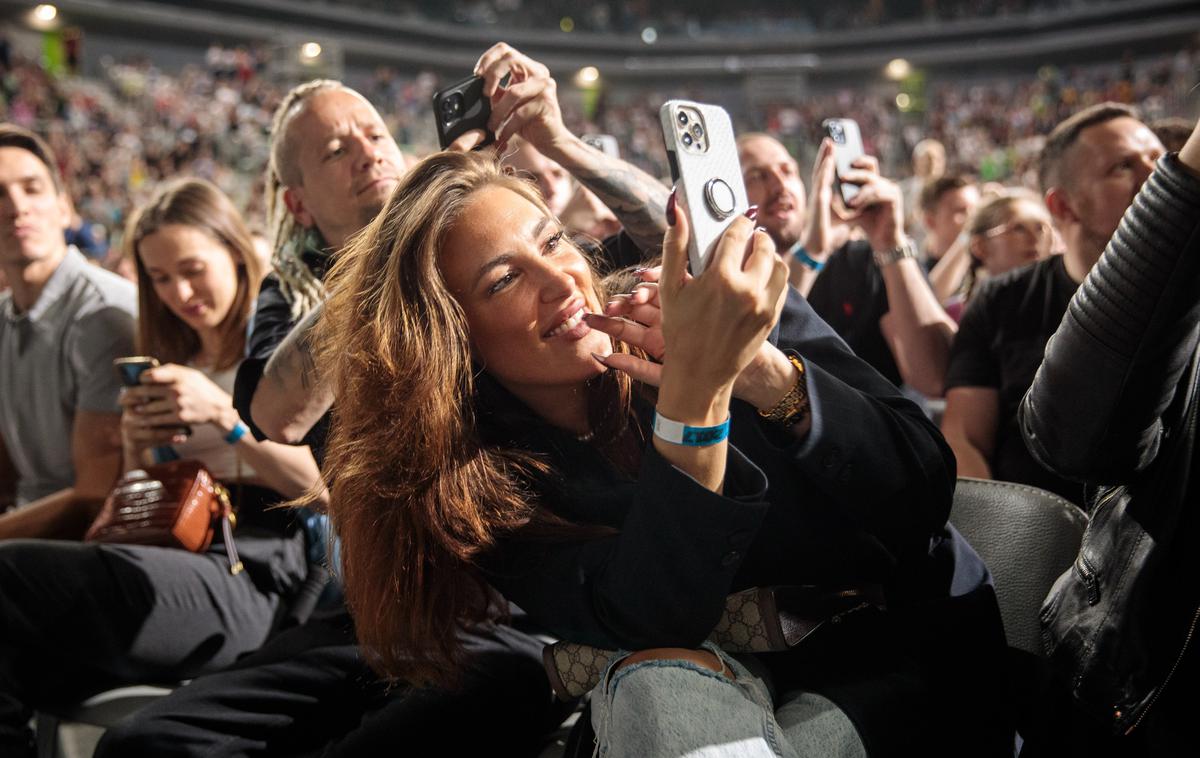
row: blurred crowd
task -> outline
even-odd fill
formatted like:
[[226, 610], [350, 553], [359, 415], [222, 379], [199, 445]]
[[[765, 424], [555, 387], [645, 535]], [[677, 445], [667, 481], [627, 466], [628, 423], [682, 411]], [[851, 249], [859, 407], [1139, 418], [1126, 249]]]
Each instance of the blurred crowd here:
[[[720, 83], [653, 90], [576, 85], [503, 41], [488, 47], [451, 97], [437, 74], [380, 68], [352, 79], [285, 82], [267, 48], [211, 46], [201, 62], [166, 72], [149, 59], [103, 60], [99, 77], [78, 77], [15, 55], [0, 35], [0, 598], [0, 756], [31, 758], [50, 736], [35, 715], [123, 684], [184, 683], [104, 731], [95, 757], [373, 755], [436, 743], [457, 754], [654, 756], [841, 755], [1014, 756], [1183, 755], [1193, 744], [1186, 694], [1200, 684], [1200, 585], [1178, 581], [1200, 536], [1197, 419], [1200, 414], [1200, 136], [1196, 49], [1014, 74], [865, 77], [856, 86], [764, 93]], [[824, 13], [814, 26], [1059, 6], [1053, 1], [865, 1]], [[640, 24], [664, 11], [634, 0], [596, 5], [591, 23]], [[502, 18], [529, 0], [483, 0], [447, 12]], [[578, 709], [566, 748], [552, 734]], [[469, 122], [486, 97], [487, 124]]]
[[[102, 78], [53, 77], [37, 63], [13, 55], [0, 84], [0, 119], [43, 131], [57, 154], [76, 206], [80, 246], [102, 260], [128, 214], [163, 177], [185, 174], [210, 180], [231, 197], [257, 232], [263, 229], [262, 177], [270, 116], [286, 88], [264, 76], [265, 49], [211, 47], [203, 64], [168, 73], [147, 60], [106, 61]], [[946, 143], [948, 165], [996, 181], [1015, 180], [1032, 187], [1031, 164], [1049, 127], [1077, 108], [1108, 100], [1139, 105], [1148, 119], [1185, 114], [1185, 97], [1200, 61], [1200, 49], [1173, 53], [1094, 66], [1043, 67], [1033, 76], [963, 82], [940, 80], [929, 84], [922, 106], [903, 111], [897, 107], [894, 90], [846, 89], [812, 93], [798, 100], [748, 106], [711, 97], [735, 114], [737, 131], [764, 130], [777, 136], [804, 163], [811, 162], [821, 138], [821, 122], [828, 117], [854, 118], [861, 126], [865, 148], [895, 177], [910, 174], [908, 158], [914, 145], [926, 136]], [[574, 132], [613, 134], [629, 161], [657, 177], [667, 177], [657, 112], [667, 93], [644, 91], [603, 93], [589, 115], [579, 102], [564, 98], [564, 117]], [[432, 73], [405, 74], [383, 67], [356, 85], [379, 109], [399, 145], [418, 155], [437, 147], [430, 102], [440, 80]]]
[[[534, 2], [527, 0], [456, 0], [450, 3], [421, 0], [399, 3], [382, 0], [353, 0], [356, 5], [390, 13], [403, 12], [440, 21], [515, 28], [537, 28], [615, 34], [639, 34], [649, 26], [659, 34], [678, 36], [779, 34], [864, 28], [888, 24], [1002, 17], [1033, 12], [1049, 12], [1089, 5], [1097, 5], [1111, 0], [891, 0], [852, 0], [840, 3], [784, 2], [777, 0], [750, 0], [734, 4], [713, 0], [693, 0], [689, 2], [650, 2], [646, 0], [608, 0], [588, 4], [585, 8], [569, 0]], [[328, 0], [307, 0], [318, 4]]]

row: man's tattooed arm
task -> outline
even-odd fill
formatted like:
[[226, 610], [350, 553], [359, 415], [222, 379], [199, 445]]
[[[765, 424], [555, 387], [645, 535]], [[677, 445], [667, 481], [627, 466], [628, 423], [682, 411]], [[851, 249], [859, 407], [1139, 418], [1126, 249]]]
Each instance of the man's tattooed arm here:
[[581, 183], [595, 194], [612, 211], [627, 233], [649, 257], [659, 252], [666, 227], [665, 209], [669, 197], [670, 189], [654, 178], [626, 161], [606, 155], [577, 138], [560, 141], [544, 150], [547, 156], [559, 163]]
[[323, 303], [305, 316], [278, 346], [267, 363], [251, 403], [251, 413], [256, 424], [273, 441], [299, 445], [310, 429], [332, 405], [333, 393], [319, 375], [312, 351], [310, 336], [323, 311]]

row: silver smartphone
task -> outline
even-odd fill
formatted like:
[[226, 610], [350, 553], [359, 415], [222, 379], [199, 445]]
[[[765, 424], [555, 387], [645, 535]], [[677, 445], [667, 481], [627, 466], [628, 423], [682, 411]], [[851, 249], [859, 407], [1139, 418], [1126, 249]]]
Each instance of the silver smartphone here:
[[621, 157], [619, 145], [616, 138], [612, 135], [599, 133], [582, 134], [581, 140], [586, 144], [602, 152], [607, 156], [618, 159]]
[[680, 100], [669, 100], [660, 107], [660, 118], [673, 182], [676, 188], [677, 207], [686, 213], [691, 225], [689, 245], [689, 261], [692, 274], [697, 276], [703, 271], [717, 240], [736, 216], [745, 212], [749, 206], [743, 182], [732, 123], [726, 111], [718, 106]]
[[837, 188], [841, 195], [843, 201], [847, 203], [858, 194], [859, 186], [855, 184], [841, 181], [841, 176], [852, 170], [851, 164], [865, 153], [858, 123], [851, 119], [826, 119], [822, 125], [825, 133], [833, 141], [836, 171], [835, 178]]

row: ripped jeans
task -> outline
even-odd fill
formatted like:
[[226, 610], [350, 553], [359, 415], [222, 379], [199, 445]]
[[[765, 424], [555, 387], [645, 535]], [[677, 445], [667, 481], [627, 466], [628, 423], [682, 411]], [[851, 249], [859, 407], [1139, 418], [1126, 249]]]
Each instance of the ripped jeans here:
[[644, 660], [613, 671], [628, 653], [615, 655], [592, 693], [592, 720], [597, 739], [596, 755], [606, 758], [637, 756], [641, 758], [866, 758], [865, 748], [852, 722], [833, 702], [815, 693], [802, 691], [787, 692], [773, 703], [766, 683], [736, 659], [708, 642], [703, 646], [717, 655], [734, 677], [682, 660]]

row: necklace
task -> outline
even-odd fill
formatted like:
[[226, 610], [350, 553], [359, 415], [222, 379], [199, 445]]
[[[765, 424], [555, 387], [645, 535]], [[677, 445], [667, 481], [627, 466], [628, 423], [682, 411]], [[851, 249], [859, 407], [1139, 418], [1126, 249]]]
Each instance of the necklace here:
[[578, 441], [585, 443], [589, 442], [593, 439], [595, 434], [593, 430], [590, 430], [580, 434], [576, 434], [575, 437]]

